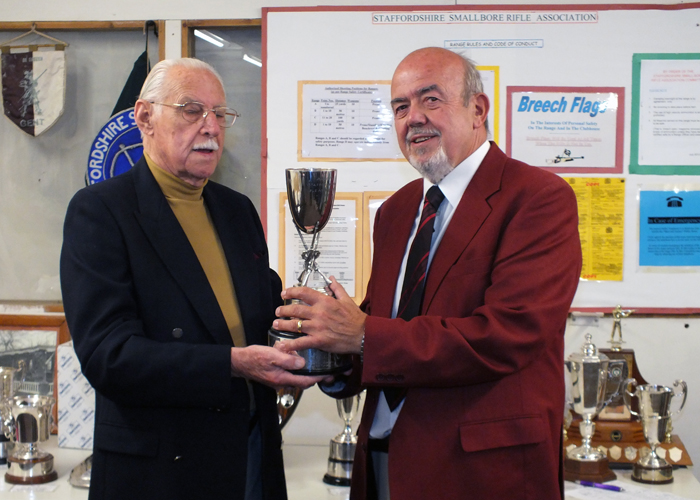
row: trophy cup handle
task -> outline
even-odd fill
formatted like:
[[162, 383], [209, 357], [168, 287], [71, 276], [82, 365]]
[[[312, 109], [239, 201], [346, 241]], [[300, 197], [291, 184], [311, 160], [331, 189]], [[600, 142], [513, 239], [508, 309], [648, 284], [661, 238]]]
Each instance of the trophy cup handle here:
[[[671, 417], [677, 417], [682, 411], [685, 405], [687, 397], [687, 384], [683, 380], [677, 379], [673, 384], [675, 388], [681, 386], [681, 393], [683, 394], [683, 398], [681, 402], [680, 407], [676, 411], [672, 413]], [[674, 398], [679, 395], [679, 392], [676, 392], [674, 388]]]
[[[639, 418], [640, 417], [639, 413], [635, 412], [632, 408], [631, 402], [631, 398], [635, 396], [636, 391], [637, 383], [636, 379], [630, 378], [625, 381], [624, 386], [625, 384], [625, 389], [623, 393], [623, 398], [625, 405], [632, 415]], [[631, 384], [634, 390], [630, 393], [629, 387]]]
[[0, 417], [5, 428], [4, 433], [5, 437], [13, 442], [14, 442], [15, 427], [14, 424], [15, 424], [10, 405], [8, 404], [8, 400], [2, 402], [2, 404], [0, 407]]

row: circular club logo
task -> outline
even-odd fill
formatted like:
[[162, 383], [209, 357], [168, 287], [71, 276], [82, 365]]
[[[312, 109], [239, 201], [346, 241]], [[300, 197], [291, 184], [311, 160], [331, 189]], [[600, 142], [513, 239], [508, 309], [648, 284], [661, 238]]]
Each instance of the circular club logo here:
[[134, 108], [129, 108], [114, 115], [101, 129], [91, 146], [86, 177], [86, 184], [93, 184], [110, 178], [129, 170], [143, 156], [143, 148], [140, 132], [134, 120]]

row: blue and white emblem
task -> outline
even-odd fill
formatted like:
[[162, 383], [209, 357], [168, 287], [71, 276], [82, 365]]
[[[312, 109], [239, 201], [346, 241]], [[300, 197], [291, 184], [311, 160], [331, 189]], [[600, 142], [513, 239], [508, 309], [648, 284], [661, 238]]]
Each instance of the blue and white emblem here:
[[130, 170], [143, 155], [143, 147], [140, 132], [134, 119], [134, 108], [129, 108], [114, 115], [104, 126], [100, 131], [91, 146], [86, 177], [86, 184], [94, 184]]

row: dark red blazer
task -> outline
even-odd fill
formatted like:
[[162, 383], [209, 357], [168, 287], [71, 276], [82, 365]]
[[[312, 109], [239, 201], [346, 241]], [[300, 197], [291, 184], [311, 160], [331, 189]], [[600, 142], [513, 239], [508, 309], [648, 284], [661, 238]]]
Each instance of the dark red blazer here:
[[351, 498], [356, 500], [373, 497], [367, 486], [368, 436], [382, 385], [408, 387], [405, 403], [391, 435], [389, 449], [389, 477], [392, 500], [459, 499], [540, 500], [561, 499], [561, 437], [564, 406], [564, 332], [567, 315], [577, 287], [582, 261], [578, 229], [577, 204], [573, 190], [558, 176], [509, 158], [493, 144], [469, 185], [433, 258], [427, 279], [422, 315], [409, 321], [390, 318], [397, 279], [416, 211], [422, 196], [422, 179], [409, 183], [384, 203], [375, 220], [372, 274], [363, 306], [368, 313], [361, 384], [369, 388], [359, 432]]

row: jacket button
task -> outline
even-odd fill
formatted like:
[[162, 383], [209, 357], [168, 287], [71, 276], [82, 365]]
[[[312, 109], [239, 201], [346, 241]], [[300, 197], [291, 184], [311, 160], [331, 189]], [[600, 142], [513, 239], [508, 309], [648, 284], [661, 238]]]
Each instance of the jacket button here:
[[177, 339], [182, 338], [184, 333], [183, 334], [183, 330], [180, 328], [174, 328], [172, 331], [172, 336]]
[[183, 457], [179, 455], [174, 457], [173, 462], [177, 462], [181, 460], [182, 458]]

